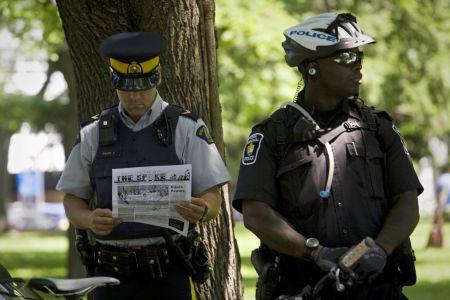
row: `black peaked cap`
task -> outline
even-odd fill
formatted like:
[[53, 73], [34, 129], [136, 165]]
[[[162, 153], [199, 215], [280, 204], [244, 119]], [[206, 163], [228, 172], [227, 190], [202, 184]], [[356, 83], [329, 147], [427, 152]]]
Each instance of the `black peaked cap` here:
[[102, 42], [100, 47], [100, 51], [104, 57], [112, 58], [121, 61], [125, 63], [129, 63], [133, 61], [142, 62], [158, 56], [163, 53], [166, 47], [165, 41], [157, 34], [150, 32], [126, 32], [115, 34], [109, 37]]

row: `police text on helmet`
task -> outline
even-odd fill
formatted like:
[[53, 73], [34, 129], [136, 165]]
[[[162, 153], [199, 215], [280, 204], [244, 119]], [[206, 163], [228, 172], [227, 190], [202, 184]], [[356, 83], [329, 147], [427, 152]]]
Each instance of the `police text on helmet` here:
[[319, 33], [307, 31], [301, 31], [303, 30], [297, 31], [298, 30], [293, 30], [289, 32], [289, 35], [292, 35], [307, 36], [320, 39], [326, 40], [331, 42], [335, 42], [337, 39], [335, 36], [329, 35], [323, 33]]

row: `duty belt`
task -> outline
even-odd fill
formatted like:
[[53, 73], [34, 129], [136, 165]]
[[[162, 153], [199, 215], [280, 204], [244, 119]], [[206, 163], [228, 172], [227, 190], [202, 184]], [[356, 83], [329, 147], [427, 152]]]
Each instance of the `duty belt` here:
[[126, 276], [131, 276], [138, 271], [142, 271], [147, 272], [152, 278], [161, 277], [163, 276], [163, 270], [162, 265], [170, 263], [169, 253], [165, 246], [166, 245], [153, 245], [144, 247], [130, 248], [123, 248], [106, 245], [99, 245], [96, 251], [96, 264], [101, 270]]

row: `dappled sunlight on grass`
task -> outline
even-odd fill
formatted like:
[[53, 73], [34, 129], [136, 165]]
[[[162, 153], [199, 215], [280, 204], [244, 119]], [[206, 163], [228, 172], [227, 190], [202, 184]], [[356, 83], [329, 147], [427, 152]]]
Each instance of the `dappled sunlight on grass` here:
[[259, 239], [251, 232], [245, 228], [242, 222], [237, 222], [235, 225], [235, 233], [238, 244], [241, 257], [241, 273], [243, 278], [244, 284], [244, 300], [250, 300], [255, 299], [255, 292], [256, 288], [257, 274], [251, 263], [250, 257], [251, 251], [259, 246]]
[[33, 277], [47, 277], [64, 278], [66, 275], [66, 261], [68, 246], [68, 241], [65, 236], [65, 232], [17, 232], [13, 231], [0, 236], [0, 263], [4, 265], [13, 277], [20, 277], [26, 279]]
[[444, 248], [427, 248], [426, 246], [432, 226], [431, 220], [423, 220], [412, 234], [411, 239], [416, 256], [417, 285], [405, 288], [405, 294], [412, 300], [442, 300], [449, 299], [450, 289], [450, 223], [446, 223], [443, 230], [444, 236]]
[[19, 249], [30, 250], [42, 252], [51, 252], [66, 251], [68, 248], [68, 240], [64, 238], [65, 236], [65, 232], [21, 232], [13, 231], [6, 234], [0, 236], [0, 242], [4, 239], [8, 239], [8, 243], [0, 243], [0, 253], [3, 253], [5, 251], [13, 251], [15, 252]]

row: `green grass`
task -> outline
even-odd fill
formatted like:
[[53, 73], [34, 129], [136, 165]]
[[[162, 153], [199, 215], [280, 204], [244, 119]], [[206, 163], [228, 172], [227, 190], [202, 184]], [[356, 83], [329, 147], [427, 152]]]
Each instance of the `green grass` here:
[[405, 294], [412, 300], [440, 300], [449, 299], [450, 289], [450, 223], [445, 224], [444, 231], [444, 248], [425, 248], [432, 225], [431, 222], [423, 221], [418, 226], [411, 237], [417, 260], [416, 263], [416, 268], [418, 279], [418, 283], [414, 286], [405, 288]]
[[243, 223], [240, 222], [235, 224], [235, 235], [238, 243], [239, 251], [241, 258], [241, 273], [243, 278], [244, 284], [244, 300], [248, 300], [255, 299], [255, 289], [257, 278], [257, 274], [251, 263], [250, 259], [251, 251], [259, 246], [259, 239], [251, 232], [244, 227]]
[[[9, 271], [13, 277], [20, 277], [26, 279], [33, 277], [49, 277], [64, 278], [67, 272], [65, 266], [68, 244], [65, 234], [60, 232], [11, 232], [0, 236], [0, 261]], [[418, 283], [414, 286], [405, 288], [405, 292], [410, 300], [446, 300], [450, 292], [450, 224], [446, 224], [444, 230], [444, 249], [431, 249], [425, 247], [431, 227], [431, 223], [427, 221], [422, 221], [412, 235], [412, 242], [416, 252], [417, 260], [416, 264], [418, 277]], [[250, 262], [250, 252], [259, 245], [259, 241], [252, 233], [245, 229], [242, 223], [237, 223], [235, 229], [236, 236], [242, 261], [241, 270], [244, 282], [244, 300], [254, 299], [257, 276]]]
[[[66, 266], [66, 262], [68, 247], [68, 241], [64, 232], [11, 232], [9, 233], [0, 235], [0, 264], [4, 265], [8, 270], [12, 277], [18, 277], [26, 280], [32, 277], [44, 277], [65, 278], [67, 273]], [[39, 291], [38, 294], [47, 299], [56, 299]]]

